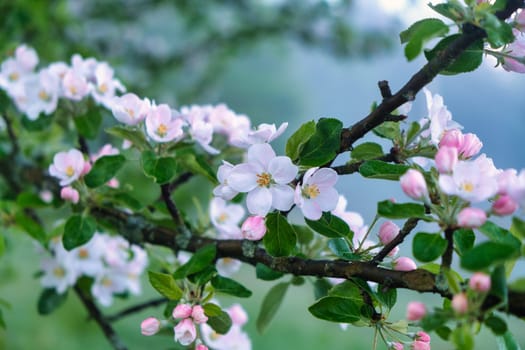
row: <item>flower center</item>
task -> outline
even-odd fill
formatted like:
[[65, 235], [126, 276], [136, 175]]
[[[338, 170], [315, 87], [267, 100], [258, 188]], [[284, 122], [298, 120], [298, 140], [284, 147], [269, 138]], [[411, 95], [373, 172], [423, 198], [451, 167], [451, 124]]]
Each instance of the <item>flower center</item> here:
[[77, 88], [73, 85], [72, 85], [68, 87], [69, 92], [73, 95], [76, 95], [78, 92]]
[[65, 170], [65, 174], [69, 177], [72, 177], [73, 176], [75, 172], [72, 166], [70, 164]]
[[53, 269], [53, 275], [59, 278], [61, 278], [65, 276], [65, 270], [61, 267], [57, 267]]
[[104, 94], [108, 91], [108, 87], [106, 83], [104, 83], [98, 86], [98, 91], [103, 94]]
[[20, 76], [19, 75], [17, 72], [14, 72], [8, 75], [8, 79], [13, 82], [18, 80]]
[[225, 213], [221, 213], [217, 219], [217, 222], [222, 223], [223, 223], [228, 219], [228, 215]]
[[129, 108], [125, 108], [126, 113], [133, 119], [134, 119], [135, 115], [135, 111]]
[[320, 191], [317, 185], [313, 184], [311, 185], [307, 185], [303, 188], [302, 192], [304, 197], [311, 199], [315, 199], [320, 193]]
[[168, 129], [166, 125], [164, 124], [160, 124], [157, 128], [156, 132], [159, 136], [164, 137], [166, 134]]
[[256, 175], [257, 177], [257, 181], [256, 179], [257, 184], [261, 187], [269, 187], [269, 186], [271, 183], [271, 175], [268, 173], [262, 173]]
[[81, 248], [83, 249], [80, 249], [78, 253], [78, 257], [81, 259], [87, 259], [89, 256], [89, 251], [87, 249]]
[[50, 96], [47, 94], [45, 90], [40, 90], [39, 94], [38, 92], [38, 96], [41, 100], [45, 101], [49, 101], [50, 100]]
[[474, 189], [474, 185], [470, 182], [466, 182], [461, 185], [461, 189], [466, 192], [471, 193]]
[[113, 284], [111, 279], [104, 277], [101, 282], [101, 284], [105, 287], [109, 287]]

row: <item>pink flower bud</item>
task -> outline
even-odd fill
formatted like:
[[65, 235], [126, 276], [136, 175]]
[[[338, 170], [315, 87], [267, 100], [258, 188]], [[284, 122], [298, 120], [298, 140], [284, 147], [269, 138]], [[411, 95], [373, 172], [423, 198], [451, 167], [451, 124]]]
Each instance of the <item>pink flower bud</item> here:
[[507, 195], [502, 195], [504, 196], [500, 196], [497, 200], [495, 200], [492, 206], [492, 212], [497, 215], [501, 216], [505, 216], [510, 215], [515, 212], [518, 207], [518, 205], [511, 197]]
[[477, 228], [483, 225], [487, 219], [486, 213], [481, 209], [472, 207], [463, 208], [459, 213], [457, 217], [457, 222], [458, 226], [465, 228]]
[[463, 136], [462, 132], [458, 129], [450, 129], [445, 132], [442, 137], [439, 143], [439, 148], [445, 147], [449, 147], [459, 149], [463, 143]]
[[107, 182], [107, 186], [113, 188], [119, 188], [120, 184], [119, 180], [117, 178], [113, 178], [111, 179]]
[[420, 341], [414, 341], [411, 345], [411, 349], [414, 350], [430, 350], [431, 348], [429, 343]]
[[389, 252], [387, 256], [389, 257], [393, 257], [397, 255], [399, 251], [399, 247], [397, 246], [395, 247]]
[[491, 286], [491, 277], [485, 273], [477, 272], [478, 273], [474, 273], [469, 282], [469, 287], [473, 290], [479, 292], [486, 292], [490, 290]]
[[175, 341], [180, 343], [181, 345], [186, 346], [192, 343], [196, 338], [196, 328], [194, 322], [190, 318], [186, 318], [179, 322], [174, 328], [174, 337]]
[[208, 319], [209, 318], [205, 315], [204, 310], [201, 305], [195, 305], [192, 310], [191, 313], [191, 318], [192, 316], [194, 322], [198, 324], [205, 323], [206, 323]]
[[429, 334], [425, 332], [421, 331], [418, 331], [415, 338], [416, 341], [426, 342], [424, 343], [429, 343], [431, 340], [431, 338]]
[[90, 172], [90, 171], [92, 167], [91, 163], [86, 161], [86, 163], [85, 161], [83, 167], [82, 171], [80, 175], [83, 176]]
[[244, 238], [255, 241], [263, 238], [266, 232], [265, 218], [261, 216], [249, 216], [244, 222], [241, 227], [242, 234]]
[[413, 199], [421, 199], [426, 196], [427, 196], [428, 192], [426, 183], [424, 178], [422, 174], [418, 171], [413, 169], [409, 169], [404, 175], [400, 177], [400, 182], [403, 192]]
[[467, 297], [465, 293], [460, 293], [453, 296], [451, 304], [456, 313], [460, 314], [464, 314], [467, 312], [468, 308], [468, 301]]
[[184, 319], [190, 317], [192, 313], [192, 309], [191, 305], [187, 304], [178, 304], [173, 310], [172, 315], [174, 319]]
[[242, 326], [248, 321], [248, 317], [247, 314], [243, 308], [240, 304], [233, 304], [227, 311], [234, 325]]
[[142, 335], [149, 336], [151, 336], [157, 333], [160, 329], [160, 322], [161, 321], [156, 318], [152, 317], [149, 317], [142, 321], [141, 326], [141, 331]]
[[209, 350], [207, 346], [203, 344], [198, 344], [195, 349], [196, 350]]
[[394, 261], [394, 270], [401, 271], [409, 271], [416, 270], [417, 266], [415, 262], [411, 259], [407, 257], [400, 257]]
[[391, 221], [385, 221], [381, 226], [379, 230], [379, 238], [382, 244], [386, 245], [387, 244], [391, 242], [398, 234], [400, 230], [400, 229], [396, 224]]
[[69, 186], [62, 188], [60, 193], [61, 197], [63, 200], [72, 202], [73, 204], [77, 204], [79, 200], [79, 192], [75, 189]]
[[463, 141], [458, 151], [459, 155], [463, 158], [470, 158], [475, 155], [479, 153], [483, 145], [477, 135], [470, 133], [466, 133], [468, 134], [464, 134]]
[[444, 147], [440, 147], [438, 151], [435, 156], [435, 161], [437, 169], [441, 173], [448, 173], [452, 172], [454, 168], [458, 161], [458, 150], [455, 148], [446, 146]]
[[404, 348], [403, 344], [402, 344], [398, 342], [393, 342], [389, 344], [389, 349], [394, 350], [404, 350]]
[[53, 199], [53, 195], [51, 191], [47, 190], [42, 190], [41, 192], [40, 190], [39, 196], [42, 201], [46, 203], [51, 203]]
[[520, 31], [524, 32], [525, 30], [525, 10], [521, 10], [517, 16], [516, 15], [515, 22], [517, 27]]
[[424, 303], [420, 302], [409, 302], [407, 306], [406, 318], [411, 321], [418, 321], [423, 318], [426, 314], [426, 307]]

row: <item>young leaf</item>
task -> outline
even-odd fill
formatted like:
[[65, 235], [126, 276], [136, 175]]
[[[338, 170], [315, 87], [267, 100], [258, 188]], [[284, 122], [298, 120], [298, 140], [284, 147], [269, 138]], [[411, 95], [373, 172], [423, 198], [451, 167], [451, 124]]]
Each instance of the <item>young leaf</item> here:
[[171, 275], [167, 274], [148, 271], [148, 275], [150, 283], [154, 289], [155, 289], [162, 295], [171, 300], [178, 300], [182, 298], [183, 292], [177, 284], [175, 280]]
[[510, 331], [505, 332], [502, 336], [500, 336], [496, 337], [497, 342], [499, 350], [521, 350], [520, 346]]
[[508, 291], [506, 275], [505, 266], [502, 264], [497, 266], [492, 272], [491, 275], [491, 288], [489, 294], [493, 296], [497, 297], [502, 304], [506, 305], [508, 300]]
[[363, 303], [364, 303], [363, 298], [362, 289], [355, 283], [351, 281], [344, 281], [344, 282], [337, 284], [331, 288], [329, 292], [328, 291], [328, 296], [349, 299], [360, 308]]
[[245, 287], [243, 285], [232, 279], [217, 275], [211, 279], [211, 283], [214, 288], [216, 292], [220, 292], [224, 293], [243, 298], [251, 297], [252, 292]]
[[256, 321], [256, 325], [258, 332], [262, 334], [266, 329], [278, 310], [283, 300], [289, 286], [289, 282], [282, 282], [275, 285], [269, 290], [264, 299], [261, 305], [260, 311]]
[[299, 164], [307, 166], [321, 166], [333, 160], [336, 156], [340, 146], [340, 141], [342, 126], [342, 122], [336, 119], [330, 118], [321, 118], [316, 125], [316, 131], [304, 145], [299, 156]]
[[[440, 70], [440, 74], [447, 75], [453, 75], [461, 73], [473, 71], [481, 65], [483, 57], [483, 40], [479, 39], [473, 43], [465, 50], [448, 66], [444, 70]], [[451, 42], [452, 42], [462, 35], [459, 34], [454, 34], [442, 39], [432, 50], [425, 50], [424, 54], [428, 61], [432, 60], [438, 54], [449, 46]]]
[[456, 345], [456, 349], [467, 350], [474, 350], [474, 342], [473, 335], [471, 330], [471, 326], [468, 324], [463, 324], [463, 325], [453, 330], [451, 336], [452, 342]]
[[142, 130], [136, 129], [130, 129], [127, 127], [118, 125], [120, 126], [114, 126], [104, 130], [109, 134], [121, 138], [125, 140], [129, 140], [135, 147], [142, 151], [147, 149], [151, 149], [151, 147], [147, 141]]
[[475, 236], [474, 232], [470, 229], [456, 229], [453, 234], [454, 245], [456, 248], [460, 256], [462, 255], [473, 247], [475, 240]]
[[382, 138], [385, 138], [394, 141], [399, 141], [401, 137], [401, 135], [400, 126], [398, 122], [394, 122], [389, 121], [385, 122], [384, 122], [376, 127], [372, 130], [374, 134]]
[[507, 332], [508, 328], [506, 322], [498, 316], [493, 315], [486, 318], [484, 322], [487, 327], [490, 328], [495, 335], [503, 335]]
[[292, 161], [296, 161], [299, 157], [304, 146], [308, 141], [314, 134], [316, 130], [316, 123], [312, 120], [301, 125], [297, 131], [288, 139], [286, 146], [286, 154]]
[[29, 216], [22, 211], [15, 212], [15, 218], [16, 224], [20, 227], [33, 238], [39, 242], [45, 244], [46, 242], [46, 234], [41, 225], [37, 223], [34, 219]]
[[378, 285], [376, 294], [379, 301], [389, 309], [392, 309], [395, 304], [396, 304], [397, 298], [397, 289], [395, 288], [390, 288], [379, 285]]
[[87, 114], [80, 116], [75, 116], [73, 119], [77, 130], [80, 135], [89, 139], [94, 139], [99, 135], [98, 131], [100, 127], [102, 120], [102, 116], [99, 110], [95, 108], [91, 108]]
[[217, 185], [218, 183], [215, 172], [210, 166], [207, 162], [203, 156], [195, 154], [192, 148], [188, 150], [181, 150], [177, 153], [175, 158], [180, 167], [189, 171], [194, 174], [202, 175], [212, 183], [212, 184]]
[[189, 261], [180, 267], [172, 274], [175, 279], [180, 279], [203, 270], [213, 263], [215, 259], [216, 255], [216, 246], [212, 244], [205, 246], [193, 254]]
[[111, 155], [107, 156], [104, 156], [98, 159], [97, 159], [89, 173], [84, 177], [85, 182], [88, 187], [93, 188], [100, 186], [106, 183], [115, 176], [118, 171], [124, 164], [126, 160], [123, 155]]
[[522, 243], [509, 231], [497, 225], [490, 221], [487, 221], [486, 223], [477, 229], [491, 240], [491, 241], [501, 243], [507, 244], [519, 249]]
[[373, 142], [366, 142], [357, 146], [352, 150], [351, 154], [351, 158], [355, 160], [368, 160], [383, 156], [383, 151], [381, 145]]
[[514, 36], [511, 25], [501, 20], [495, 15], [486, 11], [484, 14], [484, 20], [482, 24], [483, 28], [486, 32], [488, 41], [492, 48], [498, 48], [506, 44], [510, 43], [514, 41]]
[[0, 308], [0, 328], [4, 329], [5, 331], [6, 327], [6, 324], [4, 319], [3, 316], [2, 310]]
[[413, 203], [394, 203], [389, 200], [385, 200], [378, 203], [378, 207], [377, 212], [380, 216], [391, 219], [414, 218], [429, 219], [425, 214], [425, 210], [424, 206], [419, 204]]
[[421, 20], [413, 24], [406, 30], [400, 33], [401, 43], [407, 43], [405, 47], [405, 55], [409, 62], [410, 61], [417, 57], [420, 53], [425, 43], [433, 38], [445, 35], [449, 30], [448, 26], [439, 19], [430, 18]]
[[490, 266], [504, 261], [515, 256], [518, 252], [518, 249], [511, 245], [488, 241], [475, 246], [464, 254], [461, 258], [461, 266], [467, 270], [478, 271], [486, 268]]
[[370, 178], [390, 180], [398, 181], [401, 176], [405, 174], [410, 167], [405, 165], [397, 164], [393, 164], [387, 163], [383, 161], [377, 160], [369, 160], [364, 163], [359, 167], [359, 171], [362, 176], [366, 178]]
[[263, 264], [257, 262], [256, 267], [256, 277], [261, 280], [270, 281], [278, 279], [284, 275], [282, 272], [276, 271]]
[[510, 231], [515, 237], [518, 237], [522, 239], [525, 239], [525, 221], [522, 220], [517, 217], [513, 217], [511, 226]]
[[436, 259], [444, 253], [447, 247], [447, 241], [438, 233], [436, 234], [419, 232], [414, 236], [413, 243], [413, 253], [414, 257], [420, 261], [424, 262], [428, 262], [432, 261]]
[[323, 212], [322, 216], [319, 220], [315, 221], [304, 218], [308, 226], [317, 232], [329, 238], [348, 237], [352, 238], [353, 234], [348, 225], [345, 221], [329, 212]]
[[333, 286], [329, 281], [324, 278], [317, 278], [313, 284], [314, 286], [314, 296], [316, 300], [321, 298], [327, 296], [329, 291]]
[[229, 315], [225, 312], [221, 310], [220, 314], [219, 314], [215, 316], [208, 316], [208, 320], [207, 323], [213, 330], [219, 334], [226, 334], [230, 329], [232, 325], [232, 321]]
[[65, 302], [67, 297], [67, 291], [62, 294], [58, 294], [54, 288], [49, 288], [43, 290], [39, 297], [37, 305], [37, 310], [40, 315], [47, 315], [53, 312]]
[[327, 245], [330, 250], [337, 256], [341, 258], [345, 259], [349, 257], [353, 257], [353, 254], [351, 249], [348, 243], [345, 239], [341, 238], [334, 238], [329, 240]]
[[63, 244], [65, 249], [69, 251], [88, 242], [92, 237], [96, 230], [97, 225], [95, 220], [88, 216], [76, 215], [72, 215], [67, 221], [64, 228], [64, 233], [62, 239]]
[[168, 182], [172, 180], [175, 176], [177, 172], [177, 164], [175, 158], [171, 157], [157, 157], [153, 151], [146, 150], [142, 154], [142, 158], [141, 156], [143, 170], [146, 175], [153, 178], [155, 182], [159, 184], [163, 184]]
[[350, 323], [358, 321], [361, 317], [360, 306], [353, 301], [352, 299], [329, 296], [322, 298], [308, 308], [308, 310], [317, 318], [333, 322], [344, 323]]
[[209, 317], [217, 316], [221, 314], [222, 310], [219, 306], [213, 303], [206, 303], [203, 307], [205, 315]]
[[289, 256], [295, 248], [296, 244], [296, 235], [293, 229], [285, 217], [278, 212], [267, 214], [266, 223], [267, 231], [263, 239], [264, 245], [270, 255], [278, 257], [281, 256]]

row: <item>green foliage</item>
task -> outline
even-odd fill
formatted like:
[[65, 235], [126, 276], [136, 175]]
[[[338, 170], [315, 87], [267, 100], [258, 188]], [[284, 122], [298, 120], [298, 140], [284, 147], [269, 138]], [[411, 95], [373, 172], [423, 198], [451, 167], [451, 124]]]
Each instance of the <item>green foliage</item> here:
[[281, 278], [284, 274], [278, 271], [276, 271], [265, 265], [257, 262], [256, 267], [256, 276], [257, 278], [262, 280], [269, 281], [275, 280]]
[[496, 337], [497, 342], [498, 346], [498, 350], [521, 350], [520, 346], [510, 331], [505, 332], [502, 336], [500, 336]]
[[87, 186], [93, 188], [98, 187], [106, 183], [115, 176], [117, 172], [121, 169], [124, 164], [126, 160], [124, 156], [120, 155], [111, 155], [107, 156], [104, 156], [98, 159], [97, 159], [89, 173], [84, 177], [85, 182]]
[[45, 244], [47, 239], [46, 234], [41, 225], [23, 211], [20, 210], [15, 213], [15, 220], [18, 225], [28, 234], [33, 238], [39, 242]]
[[218, 184], [215, 172], [210, 166], [205, 158], [201, 155], [196, 154], [191, 148], [186, 150], [180, 150], [176, 152], [176, 156], [175, 158], [177, 163], [180, 167], [189, 171], [194, 174], [201, 175], [210, 181], [214, 185]]
[[203, 270], [215, 261], [216, 253], [216, 245], [210, 244], [196, 251], [189, 260], [185, 264], [181, 266], [172, 274], [175, 279], [181, 279], [190, 275], [194, 274]]
[[398, 181], [399, 179], [410, 167], [405, 165], [397, 164], [391, 164], [383, 161], [377, 160], [369, 160], [364, 163], [359, 167], [359, 171], [362, 176], [366, 178], [382, 179]]
[[[343, 125], [341, 121], [331, 118], [321, 118], [317, 123], [315, 133], [302, 145], [302, 148], [299, 154], [299, 164], [305, 166], [322, 166], [330, 162], [335, 158], [340, 147], [340, 142], [341, 132]], [[298, 142], [298, 148], [300, 148], [301, 146]]]
[[256, 321], [256, 327], [259, 333], [263, 333], [267, 328], [269, 324], [274, 317], [278, 310], [285, 296], [287, 291], [290, 284], [289, 282], [282, 282], [273, 286], [268, 292], [264, 298]]
[[492, 315], [487, 318], [486, 318], [484, 322], [487, 327], [491, 329], [492, 332], [496, 335], [503, 335], [507, 332], [508, 328], [506, 322], [498, 316]]
[[473, 247], [475, 240], [475, 235], [472, 229], [458, 229], [454, 231], [453, 236], [454, 246], [460, 256], [462, 255]]
[[464, 254], [461, 258], [461, 266], [468, 270], [476, 271], [484, 269], [492, 265], [503, 262], [516, 256], [519, 251], [518, 249], [511, 245], [503, 243], [491, 242], [490, 241], [481, 243], [475, 246]]
[[351, 153], [351, 158], [354, 160], [369, 160], [383, 156], [383, 151], [381, 145], [373, 142], [366, 142], [354, 147]]
[[211, 283], [214, 288], [216, 292], [220, 292], [243, 298], [249, 298], [253, 293], [241, 284], [234, 280], [229, 278], [217, 275], [211, 279]]
[[498, 48], [515, 40], [512, 30], [512, 26], [505, 22], [500, 20], [493, 14], [489, 12], [484, 12], [484, 19], [482, 25], [485, 30], [487, 34], [487, 38], [492, 48]]
[[394, 203], [389, 200], [385, 200], [378, 203], [377, 211], [378, 215], [387, 218], [392, 219], [415, 218], [420, 218], [425, 220], [429, 220], [429, 217], [425, 215], [425, 207], [422, 205], [414, 203]]
[[353, 233], [346, 222], [337, 216], [329, 212], [323, 212], [322, 216], [319, 220], [315, 221], [304, 218], [307, 225], [315, 231], [327, 237], [332, 238], [343, 237], [347, 237], [351, 239], [353, 237]]
[[74, 116], [73, 119], [78, 133], [82, 136], [89, 139], [96, 139], [99, 135], [99, 129], [102, 122], [102, 116], [100, 110], [97, 108], [90, 108], [86, 114], [79, 116]]
[[456, 349], [469, 350], [474, 350], [474, 340], [473, 336], [472, 331], [469, 324], [464, 324], [459, 327], [453, 330], [451, 334], [451, 340], [456, 345]]
[[406, 30], [400, 33], [401, 43], [406, 43], [405, 50], [405, 56], [410, 61], [416, 58], [421, 52], [425, 43], [434, 38], [442, 36], [448, 33], [449, 29], [447, 25], [438, 19], [430, 18], [432, 19], [423, 19], [413, 24]]
[[171, 157], [160, 157], [156, 155], [153, 151], [147, 150], [142, 153], [141, 161], [143, 169], [145, 174], [150, 177], [159, 184], [169, 183], [177, 174], [177, 164], [175, 158]]
[[66, 250], [71, 250], [82, 245], [86, 243], [91, 239], [95, 232], [97, 227], [97, 223], [92, 217], [84, 215], [79, 215], [77, 214], [70, 217], [67, 221], [64, 228], [64, 233], [62, 239], [63, 245]]
[[332, 252], [333, 253], [340, 258], [348, 260], [352, 260], [360, 258], [354, 254], [351, 249], [349, 242], [343, 238], [333, 238], [328, 241], [328, 247]]
[[295, 248], [297, 240], [296, 234], [292, 227], [284, 216], [278, 212], [267, 214], [265, 223], [267, 228], [267, 231], [263, 239], [264, 246], [270, 255], [278, 257], [283, 256], [289, 256]]
[[286, 155], [294, 162], [298, 160], [303, 149], [305, 145], [315, 133], [316, 129], [316, 123], [312, 120], [301, 125], [297, 131], [289, 138], [286, 144]]
[[394, 143], [398, 143], [401, 139], [401, 135], [400, 126], [398, 122], [394, 122], [389, 121], [385, 122], [384, 122], [372, 130], [374, 134], [380, 137], [388, 139], [394, 141]]
[[207, 323], [213, 330], [219, 334], [226, 334], [230, 329], [232, 325], [232, 321], [230, 317], [226, 311], [220, 310], [220, 313], [216, 315], [210, 315], [209, 317], [207, 313], [208, 319]]
[[440, 233], [428, 233], [418, 232], [414, 237], [412, 246], [412, 250], [414, 257], [420, 261], [425, 262], [429, 262], [434, 260], [441, 256], [445, 251], [447, 247], [447, 240], [442, 237]]
[[146, 139], [143, 131], [139, 129], [131, 128], [125, 126], [117, 125], [104, 130], [109, 134], [118, 137], [124, 140], [128, 140], [132, 143], [135, 148], [136, 146], [139, 150], [143, 151], [147, 149], [152, 149]]
[[[440, 72], [440, 74], [447, 75], [453, 75], [461, 73], [470, 72], [476, 69], [481, 65], [483, 58], [483, 48], [484, 44], [482, 39], [476, 41], [472, 44], [464, 51], [446, 68]], [[425, 56], [429, 61], [438, 55], [460, 36], [460, 34], [454, 34], [443, 38], [433, 49], [424, 51]]]
[[58, 294], [54, 288], [49, 288], [43, 290], [39, 297], [37, 305], [37, 310], [40, 315], [47, 315], [52, 313], [66, 301], [67, 295], [67, 291], [62, 294]]
[[176, 282], [174, 278], [169, 274], [160, 273], [152, 271], [148, 271], [148, 275], [149, 281], [152, 286], [156, 290], [162, 295], [171, 300], [178, 300], [182, 298], [183, 292]]
[[342, 323], [352, 323], [358, 321], [361, 317], [360, 306], [351, 299], [347, 298], [328, 296], [320, 299], [307, 309], [316, 317], [328, 321]]

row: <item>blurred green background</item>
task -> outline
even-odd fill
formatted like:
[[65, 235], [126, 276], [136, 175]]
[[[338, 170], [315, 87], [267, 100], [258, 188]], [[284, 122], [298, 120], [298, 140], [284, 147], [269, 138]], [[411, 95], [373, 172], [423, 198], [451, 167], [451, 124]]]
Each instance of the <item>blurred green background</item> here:
[[[339, 117], [347, 127], [365, 115], [373, 101], [379, 99], [376, 82], [387, 78], [395, 90], [423, 64], [422, 60], [409, 64], [405, 62], [396, 37], [406, 23], [400, 18], [388, 14], [380, 5], [389, 1], [286, 0], [153, 0], [32, 1], [28, 0], [0, 0], [0, 60], [21, 42], [33, 46], [40, 55], [42, 64], [60, 60], [68, 61], [74, 52], [108, 61], [129, 90], [176, 108], [184, 104], [225, 102], [234, 111], [251, 116], [253, 124], [291, 122], [287, 132], [275, 145], [277, 152], [283, 152], [285, 139], [304, 121], [325, 116]], [[0, 258], [0, 297], [12, 303], [4, 312], [8, 330], [0, 330], [0, 349], [18, 350], [33, 349], [110, 349], [96, 324], [87, 320], [87, 314], [73, 292], [57, 312], [45, 317], [37, 315], [36, 302], [41, 288], [35, 276], [40, 261], [33, 244], [26, 236], [9, 235], [7, 253]], [[520, 135], [525, 129], [525, 100], [513, 97], [525, 87], [523, 79], [487, 66], [468, 76], [439, 78], [433, 84], [433, 91], [441, 93], [455, 117], [468, 131], [477, 133], [485, 143], [485, 151], [495, 158], [498, 167], [525, 167], [525, 157], [512, 149], [523, 149], [525, 141]], [[252, 298], [243, 302], [251, 319], [246, 328], [251, 336], [254, 349], [371, 349], [373, 331], [363, 328], [350, 328], [344, 332], [338, 325], [314, 319], [305, 308], [314, 302], [312, 288], [307, 285], [290, 289], [283, 305], [266, 333], [260, 336], [255, 329], [255, 321], [262, 299], [273, 283], [255, 280], [253, 268], [244, 267], [238, 278], [255, 293]], [[388, 183], [364, 181], [356, 175], [339, 182], [338, 189], [349, 197], [349, 209], [360, 212], [368, 223], [373, 218], [377, 200], [402, 196], [400, 189]], [[162, 308], [155, 308], [116, 322], [115, 328], [130, 349], [172, 349], [176, 347], [170, 336], [142, 337], [138, 326], [144, 317], [162, 314]], [[431, 305], [441, 301], [436, 296], [400, 291], [400, 301], [390, 320], [403, 319], [406, 302], [413, 299], [421, 300]], [[118, 301], [106, 313], [111, 314], [131, 304], [157, 297], [156, 292], [144, 282], [144, 295], [136, 300]], [[496, 343], [492, 336], [483, 332], [476, 340], [476, 349], [496, 349]], [[415, 101], [413, 120], [424, 116], [425, 106]], [[525, 334], [519, 332], [522, 325], [513, 321], [511, 328], [525, 345]], [[451, 349], [433, 336], [432, 349]], [[400, 1], [407, 5], [422, 4], [426, 1]], [[222, 303], [226, 306], [239, 300], [225, 299]], [[492, 118], [498, 118], [498, 129], [494, 130]], [[410, 246], [401, 248], [408, 255]], [[505, 99], [505, 104], [494, 103]]]

